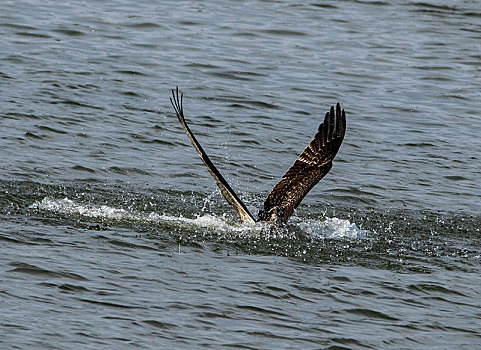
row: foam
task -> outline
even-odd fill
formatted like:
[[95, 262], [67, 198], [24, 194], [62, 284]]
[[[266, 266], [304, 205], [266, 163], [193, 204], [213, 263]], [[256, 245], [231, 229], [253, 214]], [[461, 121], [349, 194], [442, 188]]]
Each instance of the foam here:
[[46, 197], [40, 201], [35, 202], [28, 208], [41, 210], [70, 215], [80, 215], [86, 217], [98, 219], [121, 220], [144, 222], [160, 224], [165, 223], [173, 223], [188, 226], [201, 227], [224, 232], [230, 231], [239, 232], [248, 231], [253, 225], [236, 225], [228, 222], [225, 216], [220, 217], [210, 214], [200, 215], [195, 218], [189, 218], [166, 214], [133, 212], [118, 208], [111, 207], [106, 205], [98, 206], [87, 204], [79, 204], [68, 198], [58, 199]]
[[324, 238], [343, 239], [347, 238], [352, 239], [362, 239], [367, 238], [368, 231], [358, 228], [356, 224], [349, 222], [351, 221], [334, 217], [332, 218], [326, 218], [323, 220], [305, 220], [296, 224], [307, 234], [317, 237]]
[[104, 205], [98, 207], [90, 205], [80, 205], [67, 198], [61, 199], [56, 199], [45, 197], [42, 201], [33, 203], [29, 208], [50, 211], [65, 214], [78, 214], [86, 217], [119, 220], [125, 219], [129, 220], [136, 219], [136, 217], [123, 209], [114, 208]]
[[[147, 213], [129, 211], [124, 209], [111, 207], [106, 205], [98, 206], [87, 204], [79, 204], [68, 198], [58, 199], [47, 197], [32, 204], [29, 208], [70, 215], [80, 215], [86, 217], [98, 219], [137, 221], [141, 222], [159, 224], [171, 223], [181, 226], [206, 228], [217, 232], [254, 235], [258, 234], [262, 231], [263, 223], [249, 224], [231, 223], [225, 216], [218, 216], [210, 214], [200, 215], [194, 218], [188, 218], [164, 213], [160, 214], [155, 212]], [[342, 238], [355, 239], [366, 238], [368, 232], [359, 228], [348, 220], [333, 217], [320, 220], [313, 219], [305, 220], [294, 220], [293, 224], [307, 234], [319, 238], [323, 238], [344, 239]]]

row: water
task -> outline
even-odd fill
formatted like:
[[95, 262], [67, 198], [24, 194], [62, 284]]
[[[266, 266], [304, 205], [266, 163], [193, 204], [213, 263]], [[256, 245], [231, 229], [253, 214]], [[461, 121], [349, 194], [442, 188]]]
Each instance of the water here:
[[[0, 131], [1, 165], [0, 170], [0, 304], [0, 343], [2, 348], [143, 348], [444, 348], [473, 349], [481, 343], [480, 217], [481, 85], [481, 5], [476, 1], [375, 2], [359, 1], [298, 3], [287, 1], [129, 2], [64, 3], [4, 0], [0, 6]], [[240, 224], [235, 212], [225, 202], [180, 127], [167, 97], [177, 84], [184, 93], [185, 117], [212, 159], [254, 214], [277, 181], [311, 140], [325, 112], [338, 100], [347, 112], [348, 131], [330, 174], [306, 197], [285, 228]]]

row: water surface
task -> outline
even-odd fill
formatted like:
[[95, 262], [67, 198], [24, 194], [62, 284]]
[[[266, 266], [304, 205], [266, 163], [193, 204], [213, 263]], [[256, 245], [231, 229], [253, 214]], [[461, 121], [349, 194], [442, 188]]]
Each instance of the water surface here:
[[[0, 290], [2, 307], [0, 342], [4, 348], [115, 348], [203, 347], [212, 348], [472, 348], [481, 342], [480, 234], [481, 70], [481, 9], [477, 1], [429, 1], [419, 2], [359, 1], [329, 2], [258, 1], [158, 2], [149, 1], [75, 4], [27, 1], [0, 4], [0, 131], [1, 165], [0, 170]], [[277, 229], [240, 224], [235, 212], [227, 205], [180, 127], [167, 97], [177, 84], [184, 93], [185, 117], [212, 159], [254, 214], [277, 182], [311, 140], [326, 111], [338, 101], [347, 112], [348, 132], [330, 173], [306, 197], [286, 227]]]

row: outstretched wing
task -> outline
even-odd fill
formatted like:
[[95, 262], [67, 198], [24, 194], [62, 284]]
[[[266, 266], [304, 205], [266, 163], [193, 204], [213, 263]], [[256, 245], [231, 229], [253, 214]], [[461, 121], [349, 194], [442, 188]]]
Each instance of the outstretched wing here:
[[314, 139], [304, 151], [299, 158], [283, 177], [281, 181], [276, 185], [264, 203], [264, 209], [259, 212], [259, 220], [264, 221], [270, 221], [274, 215], [285, 223], [292, 214], [294, 210], [311, 189], [329, 172], [332, 166], [332, 162], [338, 151], [345, 135], [346, 125], [346, 120], [345, 113], [337, 103], [336, 112], [332, 106], [330, 112], [326, 113], [324, 121], [319, 127]]
[[222, 194], [229, 203], [236, 208], [243, 222], [255, 223], [255, 219], [250, 213], [244, 203], [241, 201], [233, 190], [211, 161], [210, 159], [192, 133], [185, 120], [183, 112], [183, 94], [181, 94], [179, 100], [179, 92], [177, 86], [176, 91], [172, 90], [172, 96], [170, 100], [178, 118], [194, 147], [197, 151], [201, 159], [206, 166], [209, 172], [215, 180], [217, 185], [220, 189]]

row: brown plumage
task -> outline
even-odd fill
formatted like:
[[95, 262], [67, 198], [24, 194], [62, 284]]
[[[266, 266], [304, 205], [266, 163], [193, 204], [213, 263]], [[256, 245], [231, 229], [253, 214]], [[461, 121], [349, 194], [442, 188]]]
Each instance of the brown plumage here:
[[276, 219], [286, 223], [288, 219], [292, 214], [294, 210], [311, 189], [329, 172], [332, 166], [332, 161], [336, 155], [344, 138], [346, 127], [346, 119], [344, 110], [342, 110], [338, 102], [335, 113], [332, 106], [330, 112], [326, 113], [324, 121], [320, 125], [316, 134], [311, 142], [291, 168], [285, 174], [282, 179], [274, 188], [264, 203], [264, 207], [259, 213], [259, 220], [263, 221]]
[[178, 87], [172, 94], [171, 102], [180, 122], [209, 172], [214, 178], [223, 195], [229, 203], [236, 208], [241, 218], [242, 222], [267, 221], [279, 223], [287, 221], [302, 200], [307, 194], [331, 169], [333, 160], [337, 153], [344, 138], [346, 127], [346, 117], [338, 102], [335, 110], [331, 107], [330, 112], [326, 113], [324, 120], [320, 125], [314, 138], [295, 163], [286, 173], [272, 191], [264, 203], [264, 208], [259, 211], [258, 220], [255, 220], [246, 207], [216, 168], [193, 135], [185, 121], [182, 104], [183, 94], [179, 97]]

